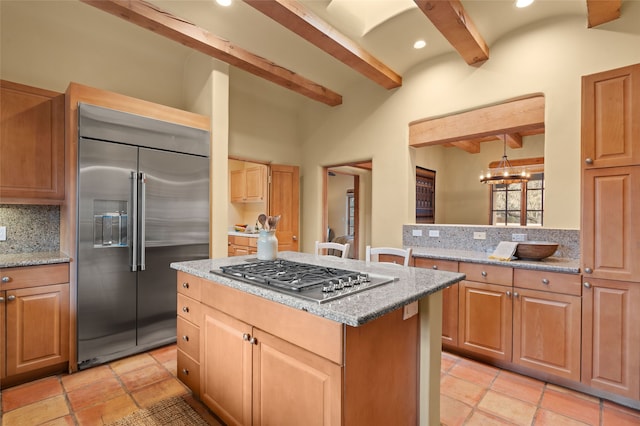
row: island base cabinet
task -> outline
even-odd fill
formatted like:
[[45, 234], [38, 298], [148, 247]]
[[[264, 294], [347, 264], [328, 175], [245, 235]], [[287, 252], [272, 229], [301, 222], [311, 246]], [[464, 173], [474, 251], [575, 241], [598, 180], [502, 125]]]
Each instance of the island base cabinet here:
[[640, 284], [630, 282], [596, 279], [590, 279], [584, 283], [583, 298], [583, 331], [582, 340], [583, 348], [582, 371], [582, 382], [589, 386], [636, 400], [640, 399], [640, 326], [640, 308]]
[[510, 361], [512, 352], [512, 308], [511, 287], [462, 280], [459, 284], [459, 309], [460, 313], [459, 336], [459, 347], [467, 351], [503, 361]]
[[562, 294], [558, 294], [515, 288], [514, 292], [513, 313], [513, 360], [515, 364], [576, 381], [580, 381], [580, 341], [581, 301], [580, 297]]

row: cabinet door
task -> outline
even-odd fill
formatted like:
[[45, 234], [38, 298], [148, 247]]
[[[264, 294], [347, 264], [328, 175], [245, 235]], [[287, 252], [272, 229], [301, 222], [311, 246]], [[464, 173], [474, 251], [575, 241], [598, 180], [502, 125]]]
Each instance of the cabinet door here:
[[583, 168], [593, 168], [634, 165], [640, 163], [640, 94], [640, 64], [582, 77], [582, 152]]
[[16, 199], [23, 203], [33, 203], [47, 199], [50, 203], [60, 203], [64, 198], [64, 95], [57, 93], [1, 80], [0, 87], [0, 153], [0, 199]]
[[339, 425], [341, 421], [341, 384], [342, 368], [328, 360], [262, 331], [255, 329], [254, 336], [257, 340], [254, 351], [253, 372], [254, 397], [253, 404], [253, 425], [303, 425], [307, 426], [322, 425]]
[[6, 375], [13, 375], [27, 372], [40, 368], [68, 362], [69, 338], [69, 284], [59, 284], [6, 291], [6, 332], [7, 344]]
[[512, 308], [511, 287], [467, 281], [460, 281], [459, 286], [459, 325], [458, 346], [463, 349], [499, 360], [510, 361], [512, 352]]
[[252, 389], [251, 375], [253, 346], [247, 341], [251, 334], [251, 327], [244, 323], [221, 312], [203, 305], [203, 319], [201, 327], [200, 352], [201, 386], [200, 398], [228, 425], [250, 425], [252, 421], [251, 413]]
[[513, 363], [544, 372], [576, 381], [580, 381], [580, 351], [581, 297], [575, 296], [514, 288], [513, 299]]
[[246, 188], [246, 175], [244, 169], [239, 170], [234, 170], [230, 172], [230, 196], [231, 202], [242, 202], [245, 200], [246, 196], [245, 192]]
[[279, 165], [271, 164], [271, 178], [269, 200], [269, 209], [270, 215], [282, 215], [277, 227], [278, 251], [299, 251], [299, 245], [298, 239], [299, 231], [300, 198], [299, 179], [299, 167], [295, 166]]
[[6, 339], [5, 332], [5, 306], [6, 292], [0, 290], [0, 379], [4, 379], [6, 377], [5, 364], [5, 353], [6, 348], [5, 343]]
[[615, 393], [636, 400], [640, 399], [640, 326], [640, 309], [640, 287], [637, 283], [592, 279], [584, 282], [583, 297], [582, 372], [582, 382], [591, 387]]
[[246, 201], [250, 201], [254, 202], [259, 201], [264, 201], [266, 189], [265, 187], [266, 181], [266, 166], [261, 165], [245, 169], [245, 178], [246, 188], [245, 193], [246, 197]]
[[638, 218], [640, 211], [640, 166], [586, 170], [583, 175], [582, 246], [582, 269], [587, 279], [594, 278], [614, 279], [624, 281], [640, 281], [640, 222]]

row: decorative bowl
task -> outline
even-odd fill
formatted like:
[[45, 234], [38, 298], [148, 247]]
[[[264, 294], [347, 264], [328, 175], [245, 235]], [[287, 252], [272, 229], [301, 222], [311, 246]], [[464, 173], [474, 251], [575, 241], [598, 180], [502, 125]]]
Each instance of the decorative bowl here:
[[541, 241], [529, 241], [518, 243], [514, 256], [520, 259], [527, 260], [541, 260], [554, 254], [558, 247], [557, 243]]
[[234, 228], [236, 232], [245, 232], [247, 227], [247, 225], [235, 225]]

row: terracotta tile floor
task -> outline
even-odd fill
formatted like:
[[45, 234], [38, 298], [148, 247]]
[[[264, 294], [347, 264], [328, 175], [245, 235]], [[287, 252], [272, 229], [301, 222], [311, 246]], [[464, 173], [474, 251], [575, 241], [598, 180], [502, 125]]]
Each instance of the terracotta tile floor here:
[[470, 425], [495, 425], [578, 426], [583, 425], [606, 426], [640, 426], [640, 412], [594, 397], [486, 365], [448, 353], [443, 353], [441, 368], [441, 424], [447, 426]]
[[[165, 398], [181, 396], [213, 425], [220, 425], [206, 408], [191, 397], [189, 392], [176, 378], [176, 345], [171, 345], [148, 353], [133, 356], [71, 375], [54, 376], [4, 390], [1, 394], [2, 414], [0, 424], [6, 426], [57, 425], [104, 425]], [[441, 423], [446, 426], [461, 425], [546, 425], [561, 426], [582, 425], [611, 426], [640, 425], [640, 412], [589, 396], [443, 352], [441, 374]]]

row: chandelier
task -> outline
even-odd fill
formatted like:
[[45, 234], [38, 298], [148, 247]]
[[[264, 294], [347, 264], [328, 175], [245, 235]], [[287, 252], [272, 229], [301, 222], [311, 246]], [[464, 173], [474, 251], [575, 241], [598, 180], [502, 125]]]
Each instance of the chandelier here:
[[507, 157], [506, 152], [506, 134], [502, 134], [502, 138], [504, 146], [503, 156], [495, 168], [490, 168], [484, 173], [480, 174], [480, 182], [493, 185], [520, 183], [526, 183], [530, 177], [530, 173], [524, 168], [516, 168], [512, 166]]

